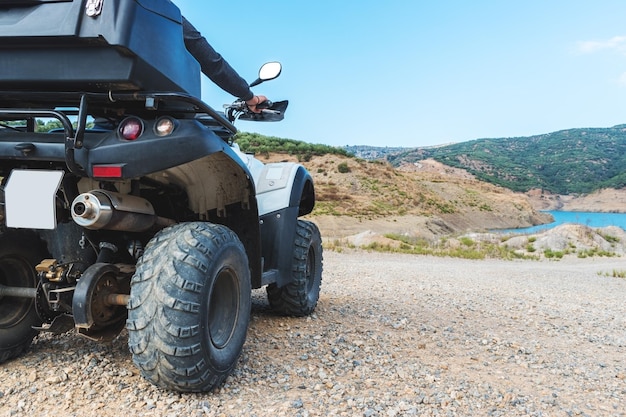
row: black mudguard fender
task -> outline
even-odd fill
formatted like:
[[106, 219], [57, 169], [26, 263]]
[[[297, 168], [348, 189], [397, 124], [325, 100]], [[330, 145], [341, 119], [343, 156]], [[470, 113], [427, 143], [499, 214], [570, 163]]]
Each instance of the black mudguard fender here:
[[[278, 164], [268, 164], [261, 176], [257, 181], [257, 198], [261, 214], [261, 228], [262, 254], [264, 262], [264, 272], [274, 270], [278, 273], [271, 275], [272, 283], [276, 283], [279, 287], [287, 284], [291, 281], [293, 255], [297, 221], [298, 217], [308, 214], [313, 210], [315, 199], [313, 182], [309, 173], [303, 166], [289, 163], [282, 163]], [[279, 178], [279, 169], [284, 175]], [[273, 209], [267, 213], [268, 208]]]

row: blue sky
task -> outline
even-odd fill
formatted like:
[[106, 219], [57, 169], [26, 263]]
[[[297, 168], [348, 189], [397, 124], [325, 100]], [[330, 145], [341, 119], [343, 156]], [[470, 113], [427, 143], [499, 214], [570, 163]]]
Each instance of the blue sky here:
[[[526, 136], [579, 127], [608, 127], [626, 122], [626, 0], [527, 0], [523, 1], [451, 0], [428, 1], [416, 0], [321, 0], [309, 1], [287, 0], [222, 2], [199, 0], [177, 0], [182, 12], [245, 79], [254, 80], [262, 62], [277, 60], [283, 63], [283, 72], [280, 77], [255, 88], [255, 93], [264, 94], [274, 101], [289, 99], [290, 105], [284, 121], [277, 123], [237, 122], [240, 130], [330, 145], [427, 146], [482, 138]], [[216, 108], [234, 99], [205, 80], [203, 86], [203, 100]]]

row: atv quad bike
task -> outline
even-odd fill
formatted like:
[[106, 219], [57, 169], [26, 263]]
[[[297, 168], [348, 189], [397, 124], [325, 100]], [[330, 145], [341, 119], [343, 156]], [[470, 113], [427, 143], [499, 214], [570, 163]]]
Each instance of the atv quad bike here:
[[[38, 332], [62, 333], [71, 330], [96, 341], [110, 341], [126, 326], [131, 354], [142, 375], [158, 386], [179, 391], [208, 391], [220, 384], [235, 367], [246, 337], [250, 314], [251, 289], [266, 286], [270, 305], [282, 314], [301, 316], [312, 313], [319, 296], [322, 267], [321, 237], [315, 224], [298, 218], [311, 212], [316, 200], [311, 176], [302, 166], [292, 163], [265, 164], [242, 152], [233, 142], [235, 117], [269, 121], [282, 118], [287, 102], [278, 103], [259, 114], [250, 114], [240, 102], [228, 107], [227, 116], [200, 101], [200, 67], [184, 48], [180, 10], [168, 0], [0, 0], [0, 172], [2, 193], [0, 204], [0, 363], [24, 353]], [[256, 84], [279, 75], [279, 63], [263, 66]]]

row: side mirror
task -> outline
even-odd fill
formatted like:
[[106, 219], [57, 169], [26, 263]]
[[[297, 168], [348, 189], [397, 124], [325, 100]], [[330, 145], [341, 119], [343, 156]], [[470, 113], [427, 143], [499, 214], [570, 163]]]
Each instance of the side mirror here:
[[277, 78], [280, 74], [282, 70], [282, 65], [278, 62], [267, 62], [260, 68], [258, 77], [255, 81], [250, 84], [250, 88], [260, 84], [265, 81], [271, 80]]

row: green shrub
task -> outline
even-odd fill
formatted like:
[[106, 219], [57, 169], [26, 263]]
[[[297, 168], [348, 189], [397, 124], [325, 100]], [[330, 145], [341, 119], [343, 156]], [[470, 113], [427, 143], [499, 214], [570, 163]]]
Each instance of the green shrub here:
[[615, 268], [612, 272], [611, 276], [617, 278], [626, 278], [626, 271], [622, 270], [615, 270]]
[[339, 173], [347, 173], [351, 172], [351, 170], [347, 163], [348, 162], [341, 162], [337, 167]]
[[549, 248], [544, 251], [544, 256], [549, 259], [550, 259], [554, 258], [559, 259], [563, 258], [564, 254], [564, 252], [560, 251], [553, 251]]
[[619, 243], [620, 241], [620, 239], [616, 237], [610, 235], [602, 234], [601, 235], [607, 242], [614, 243]]

